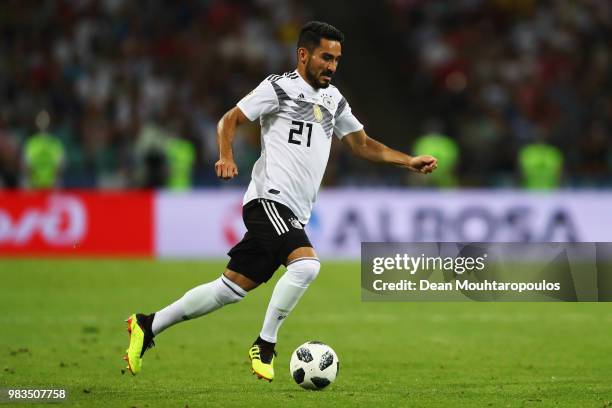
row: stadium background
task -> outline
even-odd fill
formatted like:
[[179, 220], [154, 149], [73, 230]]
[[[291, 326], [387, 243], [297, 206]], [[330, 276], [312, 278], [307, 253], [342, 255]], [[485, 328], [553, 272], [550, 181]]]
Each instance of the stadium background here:
[[[256, 1], [13, 1], [0, 1], [0, 256], [2, 324], [9, 334], [0, 340], [4, 376], [0, 386], [62, 386], [70, 388], [76, 405], [159, 404], [159, 400], [204, 405], [211, 400], [239, 406], [250, 396], [261, 403], [336, 404], [371, 404], [379, 399], [395, 406], [411, 401], [420, 406], [461, 405], [605, 406], [612, 399], [610, 386], [605, 382], [607, 338], [600, 327], [611, 324], [605, 305], [575, 305], [561, 310], [554, 305], [428, 305], [360, 303], [357, 258], [361, 241], [611, 241], [612, 88], [611, 55], [612, 6], [606, 1], [448, 1], [390, 0], [378, 2], [260, 0]], [[405, 152], [414, 151], [421, 136], [444, 136], [441, 163], [455, 162], [437, 180], [355, 160], [336, 140], [309, 232], [327, 269], [283, 328], [286, 344], [278, 364], [285, 364], [291, 346], [316, 337], [333, 344], [350, 369], [341, 372], [336, 398], [296, 395], [289, 378], [279, 379], [281, 391], [271, 396], [255, 384], [242, 385], [240, 353], [260, 324], [246, 308], [208, 317], [184, 330], [165, 334], [156, 360], [149, 362], [150, 374], [137, 383], [116, 374], [124, 338], [116, 322], [139, 307], [155, 310], [192, 287], [219, 274], [226, 250], [244, 233], [240, 215], [241, 197], [259, 152], [258, 124], [241, 128], [233, 146], [241, 175], [230, 183], [217, 180], [212, 167], [218, 156], [214, 131], [219, 117], [268, 75], [294, 69], [295, 43], [300, 26], [311, 18], [331, 22], [346, 33], [342, 62], [334, 80], [371, 136]], [[52, 188], [34, 188], [31, 169], [46, 161], [27, 154], [29, 140], [42, 130], [62, 145], [63, 159]], [[210, 381], [205, 372], [197, 383], [186, 373], [215, 368], [210, 361], [172, 356], [177, 348], [195, 353], [213, 346], [231, 362]], [[551, 161], [521, 161], [521, 154], [530, 144], [547, 145]], [[263, 311], [273, 285], [266, 285], [246, 301]], [[311, 312], [326, 304], [315, 328], [310, 325]], [[404, 358], [406, 351], [429, 346], [433, 349]], [[452, 351], [451, 344], [462, 344], [466, 354]], [[79, 360], [73, 352], [97, 351]], [[388, 352], [372, 353], [364, 342]], [[157, 260], [189, 257], [195, 261]], [[185, 400], [173, 391], [186, 389]], [[478, 364], [479, 373], [464, 374]], [[236, 335], [227, 343], [228, 329]]]
[[[270, 73], [280, 73], [294, 69], [296, 35], [303, 21], [323, 16], [343, 29], [347, 36], [342, 63], [335, 80], [370, 133], [396, 148], [410, 150], [418, 136], [433, 131], [449, 135], [459, 143], [461, 161], [457, 170], [461, 186], [490, 187], [518, 186], [517, 153], [522, 144], [545, 140], [561, 149], [565, 160], [563, 185], [572, 187], [609, 186], [611, 104], [609, 5], [604, 1], [573, 2], [497, 1], [424, 2], [415, 1], [360, 2], [349, 7], [345, 2], [228, 1], [134, 1], [2, 1], [2, 49], [0, 96], [2, 101], [0, 161], [3, 186], [16, 187], [23, 181], [18, 159], [25, 139], [35, 132], [35, 115], [45, 108], [51, 115], [50, 131], [66, 146], [66, 165], [61, 184], [67, 188], [115, 188], [142, 187], [145, 182], [137, 176], [147, 151], [157, 149], [153, 128], [164, 138], [174, 134], [195, 144], [194, 186], [221, 186], [210, 169], [216, 160], [215, 125], [222, 114]], [[418, 182], [399, 172], [353, 160], [341, 149], [335, 148], [325, 182], [329, 186], [361, 185], [410, 185]], [[249, 168], [259, 154], [257, 125], [236, 137], [236, 156], [242, 168]], [[250, 173], [244, 170], [232, 185], [247, 185]]]
[[[606, 2], [407, 1], [361, 2], [349, 6], [343, 2], [229, 1], [150, 2], [96, 1], [3, 2], [0, 133], [0, 182], [5, 191], [36, 190], [31, 168], [45, 167], [45, 153], [28, 154], [28, 144], [40, 130], [41, 118], [49, 123], [44, 132], [63, 146], [53, 188], [90, 192], [87, 199], [77, 199], [74, 209], [27, 194], [2, 193], [0, 251], [128, 255], [130, 244], [88, 244], [91, 235], [112, 237], [117, 225], [126, 228], [131, 224], [117, 217], [120, 208], [135, 207], [146, 190], [153, 193], [140, 218], [134, 218], [134, 238], [135, 255], [222, 256], [245, 232], [240, 221], [239, 200], [259, 151], [259, 129], [256, 123], [239, 130], [234, 152], [241, 172], [230, 184], [217, 180], [212, 167], [217, 158], [216, 123], [220, 116], [269, 74], [293, 69], [296, 36], [303, 21], [323, 16], [347, 32], [344, 57], [335, 80], [370, 134], [391, 146], [409, 152], [421, 150], [440, 156], [440, 168], [435, 177], [424, 177], [356, 160], [335, 140], [321, 195], [310, 230], [323, 256], [356, 257], [360, 241], [420, 240], [449, 241], [595, 241], [608, 239], [609, 196], [605, 192], [612, 181], [610, 139], [612, 116], [609, 31], [610, 9]], [[531, 161], [520, 158], [533, 145], [551, 149]], [[396, 190], [392, 200], [380, 200], [381, 187]], [[554, 195], [558, 187], [592, 191]], [[417, 143], [431, 136], [445, 139], [437, 145]], [[429, 194], [415, 196], [415, 188], [428, 188]], [[444, 196], [438, 189], [454, 189], [456, 195]], [[34, 211], [39, 222], [24, 223]], [[93, 216], [92, 204], [106, 208]], [[95, 231], [96, 224], [108, 227], [111, 231]], [[548, 195], [534, 194], [538, 189], [548, 190]], [[117, 198], [100, 205], [109, 194]], [[98, 201], [92, 191], [103, 192]], [[527, 188], [527, 193], [507, 193]], [[593, 188], [604, 192], [593, 196]]]

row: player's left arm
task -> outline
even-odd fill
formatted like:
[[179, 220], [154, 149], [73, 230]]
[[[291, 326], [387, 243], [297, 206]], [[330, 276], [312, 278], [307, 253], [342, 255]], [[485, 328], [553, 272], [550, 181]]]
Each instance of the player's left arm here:
[[392, 149], [385, 145], [369, 137], [363, 129], [347, 134], [342, 138], [343, 143], [349, 148], [354, 155], [369, 161], [394, 165], [401, 168], [405, 168], [418, 173], [427, 174], [433, 172], [437, 167], [437, 159], [429, 155], [411, 156], [402, 152]]

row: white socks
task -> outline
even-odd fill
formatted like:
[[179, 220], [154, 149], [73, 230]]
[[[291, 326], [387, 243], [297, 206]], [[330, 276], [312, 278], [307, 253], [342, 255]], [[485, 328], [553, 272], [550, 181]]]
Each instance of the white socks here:
[[[157, 312], [152, 323], [153, 334], [157, 335], [169, 327], [179, 322], [195, 318], [209, 313], [227, 304], [235, 303], [243, 299], [247, 292], [238, 285], [222, 275], [218, 279], [191, 289], [175, 302]], [[299, 258], [288, 264], [286, 273], [278, 280], [269, 303], [260, 335], [261, 339], [271, 343], [276, 343], [278, 331], [283, 321], [294, 308], [310, 284], [318, 275], [320, 268], [320, 261], [315, 258]]]
[[167, 328], [179, 322], [201, 316], [209, 313], [227, 304], [238, 302], [248, 293], [238, 285], [222, 275], [221, 277], [213, 281], [194, 288], [186, 292], [184, 296], [155, 314], [152, 324], [152, 331], [155, 336]]
[[276, 343], [278, 331], [283, 321], [294, 308], [310, 284], [318, 275], [320, 268], [320, 263], [318, 259], [314, 258], [298, 258], [287, 265], [287, 270], [283, 276], [279, 279], [274, 289], [266, 314], [262, 330], [260, 334], [260, 338], [271, 343]]

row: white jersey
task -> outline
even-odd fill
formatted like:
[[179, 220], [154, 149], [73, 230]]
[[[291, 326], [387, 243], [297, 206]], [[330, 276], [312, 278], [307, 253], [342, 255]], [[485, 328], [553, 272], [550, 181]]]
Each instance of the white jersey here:
[[254, 165], [252, 172], [252, 178], [243, 200], [244, 204], [254, 199], [263, 198], [279, 202], [290, 208], [301, 223], [307, 224], [321, 183], [329, 156], [333, 133], [340, 139], [349, 133], [361, 130], [363, 126], [353, 115], [347, 101], [335, 87], [331, 85], [324, 89], [314, 89], [295, 71], [281, 75], [271, 75], [261, 82], [258, 87], [238, 102], [237, 106], [251, 122], [260, 117], [262, 145], [261, 156]]

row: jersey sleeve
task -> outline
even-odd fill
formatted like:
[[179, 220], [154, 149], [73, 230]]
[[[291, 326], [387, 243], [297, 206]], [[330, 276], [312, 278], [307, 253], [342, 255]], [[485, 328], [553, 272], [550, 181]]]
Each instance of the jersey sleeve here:
[[349, 105], [343, 96], [338, 105], [335, 115], [335, 119], [334, 132], [337, 137], [341, 140], [347, 134], [361, 130], [364, 127], [359, 121], [352, 113], [351, 109]]
[[278, 109], [279, 105], [277, 96], [271, 84], [268, 80], [264, 80], [252, 91], [243, 98], [237, 103], [238, 108], [242, 111], [249, 120], [253, 121], [261, 116], [275, 111]]

